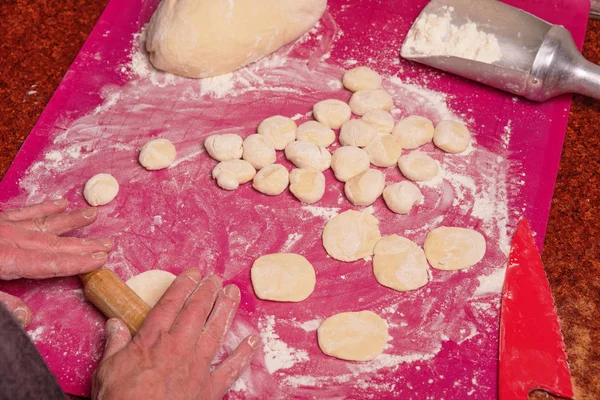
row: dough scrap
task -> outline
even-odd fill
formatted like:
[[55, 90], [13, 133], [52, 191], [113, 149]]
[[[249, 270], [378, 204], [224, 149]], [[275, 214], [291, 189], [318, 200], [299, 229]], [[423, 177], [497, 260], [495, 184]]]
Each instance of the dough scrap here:
[[379, 196], [381, 196], [385, 186], [385, 175], [381, 171], [374, 169], [369, 169], [349, 179], [345, 184], [344, 188], [346, 196], [350, 202], [358, 206], [368, 206], [375, 202]]
[[298, 141], [310, 142], [323, 147], [328, 147], [335, 141], [336, 135], [332, 129], [317, 121], [308, 121], [298, 126], [296, 135]]
[[295, 197], [303, 203], [310, 204], [317, 202], [323, 197], [325, 190], [325, 177], [323, 173], [314, 169], [298, 168], [291, 171], [289, 175], [290, 185], [290, 190]]
[[421, 116], [413, 115], [402, 119], [396, 123], [392, 132], [393, 135], [397, 136], [400, 140], [401, 144], [404, 149], [415, 149], [427, 143], [432, 141], [434, 134], [434, 127], [432, 122], [427, 118]]
[[390, 95], [382, 89], [368, 89], [358, 91], [353, 94], [349, 102], [349, 105], [352, 112], [357, 115], [362, 116], [375, 109], [382, 109], [389, 112], [393, 106], [393, 101]]
[[153, 308], [175, 279], [175, 275], [169, 272], [161, 270], [149, 270], [134, 276], [126, 281], [126, 285], [130, 287], [150, 308]]
[[387, 134], [383, 134], [375, 137], [365, 148], [365, 150], [369, 156], [371, 165], [372, 164], [379, 167], [390, 167], [396, 165], [401, 154], [402, 148], [399, 138], [395, 136]]
[[263, 120], [259, 125], [257, 129], [258, 134], [262, 134], [270, 139], [274, 145], [275, 150], [282, 150], [290, 143], [296, 140], [296, 135], [297, 125], [295, 121], [290, 118], [278, 115]]
[[331, 163], [331, 167], [336, 178], [341, 181], [345, 182], [354, 176], [368, 169], [370, 165], [370, 160], [368, 154], [362, 149], [352, 146], [344, 146], [335, 150], [332, 156]]
[[339, 139], [341, 146], [350, 146], [365, 147], [376, 137], [377, 133], [376, 127], [361, 119], [352, 119], [343, 124], [340, 131]]
[[429, 232], [424, 243], [424, 249], [427, 259], [432, 267], [441, 270], [457, 270], [467, 268], [476, 264], [482, 260], [486, 251], [486, 241], [482, 234], [472, 229], [453, 227], [438, 227]]
[[266, 166], [256, 173], [253, 179], [253, 187], [258, 191], [265, 194], [273, 196], [281, 194], [287, 187], [289, 183], [289, 174], [286, 168], [280, 164], [273, 164]]
[[395, 183], [385, 188], [383, 192], [383, 197], [386, 204], [391, 211], [400, 214], [408, 214], [414, 206], [421, 203], [423, 200], [423, 196], [420, 190], [416, 185], [409, 181], [403, 181], [401, 182]]
[[249, 162], [255, 169], [259, 170], [267, 165], [274, 164], [276, 160], [276, 154], [274, 146], [271, 140], [265, 136], [257, 134], [252, 134], [245, 138], [243, 142], [243, 159]]
[[349, 105], [340, 100], [334, 99], [327, 99], [329, 100], [324, 100], [317, 103], [313, 106], [313, 117], [319, 122], [332, 129], [339, 129], [346, 121], [350, 120], [351, 114], [352, 113]]
[[345, 88], [353, 92], [369, 89], [380, 89], [382, 81], [381, 76], [370, 68], [365, 66], [359, 66], [346, 72], [343, 77], [343, 84]]
[[398, 161], [398, 165], [400, 170], [405, 177], [413, 181], [425, 181], [430, 180], [437, 176], [439, 172], [439, 167], [435, 160], [425, 153], [418, 151], [413, 151], [408, 154], [400, 157]]
[[119, 185], [116, 179], [111, 174], [101, 173], [90, 178], [86, 183], [84, 187], [83, 194], [86, 201], [92, 206], [101, 206], [109, 203], [117, 196], [119, 189]]
[[374, 249], [373, 268], [374, 274], [378, 282], [383, 285], [398, 291], [408, 291], [417, 289], [427, 284], [429, 279], [427, 260], [423, 250], [415, 243], [408, 239], [397, 235], [392, 235], [383, 238], [376, 244]]
[[289, 144], [285, 149], [285, 154], [286, 158], [299, 168], [311, 168], [319, 171], [323, 171], [329, 168], [331, 164], [331, 155], [327, 149], [321, 146], [308, 142], [295, 141]]
[[314, 289], [316, 281], [315, 270], [309, 261], [304, 257], [300, 255], [292, 253], [276, 253], [262, 256], [257, 259], [253, 264], [251, 270], [251, 279], [254, 290], [257, 296], [261, 299], [282, 302], [299, 302], [304, 300], [310, 296]]
[[141, 149], [139, 155], [139, 161], [142, 166], [148, 170], [158, 170], [166, 168], [173, 164], [176, 158], [176, 150], [174, 145], [167, 139], [153, 139], [144, 144]]
[[433, 141], [436, 146], [447, 153], [456, 154], [465, 151], [469, 146], [471, 139], [471, 135], [467, 127], [463, 124], [459, 122], [446, 120], [440, 122], [436, 127], [434, 132]]
[[366, 210], [361, 212], [353, 210], [348, 210], [334, 217], [326, 223], [323, 233], [323, 245], [329, 255], [336, 260], [347, 262], [352, 262], [373, 255], [373, 249], [376, 243], [381, 237], [379, 229], [379, 224], [376, 218]]
[[226, 190], [234, 190], [238, 188], [240, 184], [243, 184], [253, 179], [256, 173], [255, 168], [248, 162], [244, 160], [229, 160], [220, 162], [212, 171], [212, 177], [217, 180], [217, 185]]
[[204, 142], [204, 146], [210, 156], [217, 161], [225, 161], [242, 158], [243, 150], [243, 140], [238, 134], [217, 134], [215, 135], [211, 135], [206, 138]]
[[383, 133], [391, 133], [393, 129], [394, 125], [394, 120], [392, 115], [387, 111], [380, 109], [375, 109], [368, 112], [364, 115], [362, 117], [363, 120], [370, 123], [375, 126], [378, 132]]

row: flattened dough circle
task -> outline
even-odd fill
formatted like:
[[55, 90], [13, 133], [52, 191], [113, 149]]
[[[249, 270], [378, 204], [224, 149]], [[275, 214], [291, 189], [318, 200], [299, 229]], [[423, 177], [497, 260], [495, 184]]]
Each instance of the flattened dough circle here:
[[374, 246], [381, 237], [377, 220], [373, 215], [366, 211], [361, 212], [353, 210], [348, 210], [330, 219], [325, 226], [323, 233], [323, 245], [330, 256], [339, 261], [350, 262], [373, 255]]
[[126, 284], [151, 308], [155, 306], [158, 301], [174, 280], [175, 280], [176, 276], [169, 272], [161, 270], [150, 270], [134, 276], [125, 282]]
[[257, 296], [261, 299], [282, 302], [298, 302], [306, 299], [314, 290], [316, 279], [314, 268], [306, 258], [300, 255], [292, 253], [276, 253], [262, 256], [257, 259], [253, 264], [251, 270], [251, 279], [254, 290]]
[[486, 241], [482, 234], [472, 229], [453, 227], [439, 227], [432, 230], [428, 235], [424, 243], [424, 249], [427, 259], [432, 267], [442, 270], [457, 270], [467, 268], [476, 264], [483, 259], [486, 251]]
[[380, 284], [398, 291], [408, 291], [420, 288], [428, 282], [428, 267], [427, 260], [423, 251], [417, 244], [406, 238], [396, 235], [392, 235], [383, 238], [377, 243], [374, 250], [373, 269], [376, 279]]

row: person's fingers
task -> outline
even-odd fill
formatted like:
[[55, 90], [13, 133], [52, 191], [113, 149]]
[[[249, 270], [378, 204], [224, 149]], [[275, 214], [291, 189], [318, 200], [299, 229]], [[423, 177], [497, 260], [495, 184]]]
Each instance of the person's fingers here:
[[20, 324], [25, 328], [31, 321], [32, 317], [32, 313], [28, 305], [20, 299], [7, 293], [0, 292], [0, 301]]
[[7, 210], [0, 213], [0, 221], [19, 221], [44, 217], [61, 213], [65, 211], [68, 205], [68, 200], [63, 198], [53, 200], [47, 200], [41, 203], [28, 206], [18, 209]]
[[5, 224], [0, 224], [0, 242], [15, 247], [22, 249], [39, 250], [60, 253], [84, 253], [107, 252], [111, 251], [113, 247], [113, 240], [109, 238], [99, 239], [83, 239], [68, 237], [60, 237], [49, 233], [45, 233], [21, 229], [11, 225]]
[[89, 207], [69, 212], [26, 220], [11, 222], [15, 226], [24, 229], [55, 234], [56, 235], [60, 235], [81, 227], [89, 225], [95, 221], [98, 215], [98, 211], [97, 208]]
[[228, 358], [221, 363], [212, 373], [212, 380], [214, 387], [217, 392], [217, 398], [221, 398], [227, 391], [230, 387], [239, 377], [250, 362], [260, 344], [260, 338], [256, 334], [245, 339]]
[[128, 329], [120, 319], [114, 318], [110, 318], [106, 323], [107, 336], [105, 348], [101, 362], [109, 358], [127, 346], [132, 338]]

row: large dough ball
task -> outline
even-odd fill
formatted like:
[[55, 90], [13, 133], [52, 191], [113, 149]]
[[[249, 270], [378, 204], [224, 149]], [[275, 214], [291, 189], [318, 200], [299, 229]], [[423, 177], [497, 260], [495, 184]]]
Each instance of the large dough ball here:
[[275, 163], [276, 159], [276, 154], [274, 146], [271, 140], [265, 136], [257, 134], [251, 134], [243, 140], [243, 159], [249, 162], [252, 166], [258, 170], [268, 165]]
[[486, 244], [485, 239], [482, 234], [474, 230], [470, 229], [454, 227], [439, 227], [430, 231], [424, 243], [424, 249], [427, 259], [433, 268], [444, 270], [457, 270], [473, 266], [483, 259], [486, 251]]
[[333, 258], [340, 261], [351, 262], [373, 255], [373, 249], [378, 240], [381, 238], [377, 219], [366, 210], [361, 212], [353, 210], [348, 210], [330, 219], [325, 226], [323, 233], [323, 244], [328, 254]]
[[262, 121], [257, 128], [257, 132], [269, 138], [273, 142], [275, 150], [282, 150], [290, 143], [296, 140], [296, 134], [297, 124], [290, 118], [278, 115], [267, 118]]
[[344, 123], [350, 119], [352, 113], [349, 105], [340, 100], [334, 99], [331, 99], [325, 100], [319, 102], [313, 106], [313, 117], [319, 122], [333, 129], [339, 129]]
[[339, 139], [341, 146], [350, 146], [365, 147], [374, 139], [377, 134], [376, 128], [369, 123], [361, 119], [352, 119], [343, 124], [340, 131]]
[[253, 264], [251, 270], [251, 279], [254, 290], [257, 296], [261, 299], [282, 302], [299, 302], [305, 300], [314, 290], [316, 279], [314, 268], [307, 259], [300, 255], [291, 253], [278, 253], [261, 256]]
[[139, 161], [142, 166], [148, 170], [158, 170], [166, 168], [173, 164], [176, 158], [176, 150], [174, 145], [167, 139], [153, 139], [144, 144], [141, 149], [139, 155]]
[[148, 29], [146, 47], [152, 64], [158, 69], [191, 78], [205, 78], [230, 72], [255, 61], [275, 51], [282, 46], [296, 39], [309, 30], [320, 18], [326, 7], [326, 0], [257, 0], [163, 0], [152, 17]]
[[119, 185], [116, 179], [111, 174], [101, 173], [90, 178], [85, 184], [83, 193], [86, 201], [92, 206], [101, 206], [109, 203], [117, 196], [119, 189]]
[[380, 89], [382, 80], [379, 74], [368, 67], [360, 66], [346, 72], [343, 77], [343, 83], [344, 87], [353, 92], [368, 89]]
[[126, 284], [151, 308], [153, 308], [175, 279], [175, 275], [169, 272], [161, 270], [150, 270], [137, 275], [126, 281]]
[[361, 206], [368, 206], [375, 202], [382, 193], [385, 186], [385, 176], [381, 171], [374, 169], [369, 169], [349, 179], [345, 184], [344, 188], [346, 196], [354, 205]]
[[393, 101], [390, 95], [382, 89], [368, 89], [358, 91], [353, 94], [349, 102], [349, 105], [352, 112], [357, 115], [362, 116], [375, 109], [381, 109], [389, 112], [393, 106]]
[[375, 109], [368, 112], [364, 115], [362, 117], [363, 120], [370, 123], [375, 126], [378, 132], [383, 133], [391, 133], [394, 126], [394, 120], [392, 115], [387, 111], [380, 109]]
[[264, 167], [253, 177], [253, 187], [258, 191], [265, 194], [274, 196], [282, 193], [287, 187], [289, 183], [289, 174], [286, 168], [280, 164], [273, 164]]
[[469, 146], [471, 139], [471, 135], [467, 127], [463, 124], [459, 122], [445, 120], [447, 121], [441, 121], [436, 127], [434, 132], [433, 141], [436, 146], [445, 152], [455, 154], [465, 151]]
[[370, 165], [369, 155], [362, 149], [352, 146], [344, 146], [335, 150], [332, 156], [331, 163], [331, 167], [336, 178], [341, 181], [345, 182], [352, 177], [368, 169]]
[[222, 188], [228, 190], [234, 190], [238, 188], [240, 184], [243, 184], [253, 179], [256, 173], [255, 168], [248, 162], [244, 160], [230, 160], [221, 162], [212, 170], [212, 177], [217, 180], [217, 184]]
[[423, 200], [423, 195], [417, 186], [411, 182], [407, 181], [403, 181], [401, 182], [395, 183], [385, 188], [383, 192], [383, 197], [385, 202], [389, 209], [398, 214], [408, 214], [414, 206], [421, 203]]
[[204, 142], [204, 146], [210, 156], [217, 161], [226, 161], [241, 158], [243, 153], [243, 140], [238, 134], [219, 134], [215, 135], [212, 135], [206, 138]]
[[296, 135], [298, 141], [310, 142], [323, 147], [328, 147], [334, 142], [336, 137], [334, 131], [330, 128], [319, 122], [315, 121], [308, 121], [298, 126]]
[[377, 243], [374, 249], [373, 270], [377, 281], [383, 285], [399, 291], [410, 291], [424, 286], [428, 281], [428, 267], [427, 260], [423, 251], [417, 244], [403, 237], [396, 235], [392, 235], [383, 238]]
[[434, 135], [434, 127], [432, 121], [424, 117], [414, 115], [402, 119], [395, 124], [392, 134], [396, 136], [400, 139], [402, 147], [406, 149], [415, 149], [431, 141]]
[[303, 203], [310, 204], [317, 202], [323, 197], [325, 190], [325, 177], [323, 173], [314, 169], [298, 168], [291, 171], [289, 175], [290, 185], [290, 190], [295, 197]]
[[323, 171], [329, 168], [331, 163], [331, 155], [327, 149], [321, 146], [319, 146], [313, 143], [297, 141], [289, 144], [285, 149], [285, 154], [286, 158], [299, 168], [311, 168], [319, 171]]
[[393, 166], [397, 163], [402, 151], [402, 147], [400, 144], [400, 140], [395, 136], [387, 134], [383, 134], [376, 137], [366, 146], [365, 150], [369, 156], [371, 164], [380, 167], [389, 167]]
[[426, 181], [432, 179], [438, 175], [439, 171], [439, 167], [435, 160], [423, 152], [417, 151], [413, 151], [408, 154], [400, 157], [398, 163], [399, 168], [404, 176], [413, 181]]

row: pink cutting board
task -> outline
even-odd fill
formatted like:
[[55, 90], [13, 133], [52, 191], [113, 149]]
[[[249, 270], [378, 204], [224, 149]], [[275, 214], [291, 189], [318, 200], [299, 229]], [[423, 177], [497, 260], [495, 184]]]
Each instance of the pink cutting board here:
[[[175, 273], [196, 266], [205, 274], [215, 272], [241, 288], [243, 302], [225, 347], [227, 353], [248, 333], [260, 332], [265, 347], [228, 396], [232, 398], [415, 398], [488, 399], [496, 397], [498, 311], [505, 254], [513, 228], [522, 215], [530, 220], [541, 248], [571, 100], [566, 96], [538, 105], [398, 58], [399, 48], [410, 26], [427, 1], [410, 2], [330, 0], [328, 10], [318, 26], [298, 42], [231, 76], [204, 82], [171, 77], [150, 69], [138, 48], [140, 28], [148, 21], [158, 1], [112, 0], [0, 184], [0, 203], [4, 209], [64, 194], [74, 207], [84, 206], [81, 187], [89, 177], [100, 172], [112, 173], [120, 182], [120, 196], [103, 208], [95, 226], [72, 233], [76, 236], [113, 236], [117, 243], [107, 265], [125, 279], [147, 269], [164, 269]], [[392, 214], [380, 199], [372, 206], [384, 235], [396, 233], [422, 244], [429, 229], [443, 224], [475, 228], [485, 235], [488, 246], [484, 261], [463, 272], [431, 271], [429, 285], [403, 294], [380, 286], [373, 277], [369, 260], [343, 264], [327, 257], [319, 237], [328, 218], [353, 206], [343, 197], [343, 185], [327, 170], [327, 195], [314, 206], [302, 206], [288, 191], [277, 197], [262, 196], [247, 185], [233, 192], [222, 191], [209, 176], [215, 163], [203, 151], [202, 140], [211, 133], [234, 132], [244, 136], [253, 133], [261, 120], [276, 113], [296, 117], [298, 123], [308, 120], [312, 103], [329, 97], [348, 100], [351, 95], [338, 85], [344, 69], [367, 64], [384, 75], [384, 86], [395, 99], [394, 118], [421, 113], [437, 122], [444, 118], [459, 118], [468, 123], [476, 142], [468, 155], [448, 156], [428, 145], [422, 149], [438, 160], [446, 173], [438, 185], [421, 187], [426, 201], [407, 216]], [[1, 282], [0, 289], [19, 296], [30, 304], [36, 316], [28, 332], [65, 391], [79, 395], [89, 395], [91, 376], [101, 356], [104, 337], [104, 317], [85, 301], [77, 277], [36, 281]], [[391, 338], [383, 356], [369, 363], [351, 363], [324, 356], [318, 349], [315, 330], [321, 320], [337, 312], [372, 309], [388, 321]], [[249, 267], [258, 256], [282, 250], [304, 254], [316, 268], [317, 284], [312, 296], [300, 304], [279, 304], [257, 300], [249, 280]], [[585, 0], [508, 1], [571, 31], [577, 44], [582, 45], [589, 5]], [[137, 150], [149, 137], [171, 138], [178, 150], [178, 163], [166, 170], [148, 173], [137, 164]], [[397, 168], [385, 169], [387, 182], [403, 180]], [[278, 159], [291, 170], [291, 165], [279, 154]]]

